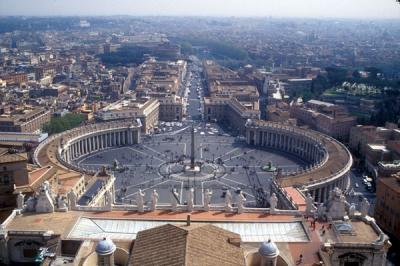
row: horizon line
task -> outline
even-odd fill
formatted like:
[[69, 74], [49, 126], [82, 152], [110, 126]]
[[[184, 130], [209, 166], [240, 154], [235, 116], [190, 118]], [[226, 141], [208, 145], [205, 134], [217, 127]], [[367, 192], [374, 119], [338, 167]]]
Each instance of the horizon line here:
[[320, 16], [322, 17], [314, 16], [285, 16], [263, 15], [200, 15], [181, 15], [177, 14], [173, 15], [168, 15], [146, 14], [141, 15], [123, 14], [98, 14], [94, 15], [84, 14], [80, 15], [76, 14], [70, 14], [54, 15], [56, 14], [48, 15], [25, 15], [19, 14], [1, 15], [0, 13], [0, 18], [15, 17], [40, 18], [58, 18], [56, 17], [69, 18], [81, 17], [85, 18], [104, 17], [140, 17], [163, 18], [221, 18], [253, 18], [260, 19], [264, 18], [271, 19], [308, 19], [331, 20], [335, 19], [344, 20], [362, 20], [366, 21], [381, 20], [400, 20], [400, 17], [388, 17], [384, 18], [380, 17], [342, 17]]

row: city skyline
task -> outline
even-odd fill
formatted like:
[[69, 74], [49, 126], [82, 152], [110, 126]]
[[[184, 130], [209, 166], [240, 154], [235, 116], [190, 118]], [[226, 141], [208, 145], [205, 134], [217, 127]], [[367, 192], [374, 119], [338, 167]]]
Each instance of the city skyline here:
[[229, 5], [223, 1], [216, 3], [210, 0], [201, 1], [193, 0], [186, 1], [178, 0], [149, 0], [144, 3], [142, 2], [123, 0], [109, 1], [102, 1], [88, 0], [83, 3], [77, 0], [65, 1], [67, 0], [41, 0], [37, 1], [25, 0], [12, 1], [8, 0], [3, 0], [0, 4], [0, 16], [99, 16], [122, 15], [145, 16], [215, 16], [262, 17], [266, 16], [279, 17], [329, 18], [379, 19], [393, 19], [400, 18], [400, 6], [398, 2], [393, 0], [385, 0], [381, 1], [371, 0], [359, 0], [349, 1], [341, 0], [337, 1], [329, 0], [325, 1], [313, 0], [306, 0], [301, 2], [293, 0], [276, 1], [272, 0], [263, 1], [259, 0], [235, 0], [229, 1]]

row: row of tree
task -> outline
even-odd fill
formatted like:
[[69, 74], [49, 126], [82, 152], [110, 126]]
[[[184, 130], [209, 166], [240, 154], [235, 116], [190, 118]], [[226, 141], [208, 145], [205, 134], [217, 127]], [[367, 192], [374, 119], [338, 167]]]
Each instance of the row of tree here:
[[51, 121], [43, 125], [42, 130], [50, 135], [63, 132], [78, 126], [84, 121], [84, 117], [82, 114], [70, 113], [60, 117], [55, 117], [51, 118]]

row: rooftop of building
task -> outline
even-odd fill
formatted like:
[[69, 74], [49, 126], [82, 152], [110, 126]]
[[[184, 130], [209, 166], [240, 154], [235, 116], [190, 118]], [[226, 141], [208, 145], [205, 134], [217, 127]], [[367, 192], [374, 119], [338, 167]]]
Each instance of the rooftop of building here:
[[306, 102], [307, 107], [308, 106], [315, 107], [322, 109], [327, 108], [329, 109], [332, 108], [336, 108], [341, 109], [342, 107], [338, 105], [327, 102], [322, 101], [313, 99], [312, 99]]
[[373, 150], [376, 151], [389, 152], [389, 150], [388, 150], [386, 145], [372, 144], [367, 144], [368, 147]]
[[361, 220], [352, 220], [347, 222], [339, 221], [333, 223], [332, 230], [326, 230], [326, 234], [321, 237], [323, 242], [344, 243], [371, 243], [375, 241], [379, 238], [379, 234], [375, 231], [373, 227], [367, 223]]
[[166, 265], [245, 265], [243, 250], [240, 246], [240, 235], [222, 229], [212, 225], [206, 224], [176, 225], [167, 224], [162, 226], [157, 227], [139, 232], [135, 241], [133, 249], [133, 253], [128, 265], [138, 265], [142, 266], [163, 264]]
[[66, 194], [74, 188], [75, 188], [77, 184], [81, 181], [83, 177], [82, 174], [75, 172], [68, 172], [70, 173], [65, 173], [57, 176], [58, 178], [58, 182], [59, 186], [58, 193], [62, 195]]
[[157, 101], [156, 99], [140, 98], [133, 98], [131, 99], [124, 99], [111, 104], [100, 110], [102, 112], [112, 111], [133, 110], [141, 110], [145, 108], [151, 104]]
[[382, 184], [388, 189], [393, 191], [399, 195], [400, 195], [400, 175], [394, 175], [390, 177], [385, 177], [379, 178], [377, 184], [378, 189], [379, 191], [379, 187], [383, 185]]
[[28, 158], [28, 155], [25, 153], [5, 153], [0, 156], [0, 163], [12, 163], [23, 162], [27, 162]]
[[25, 107], [23, 108], [8, 114], [4, 114], [0, 115], [0, 122], [13, 122], [16, 124], [24, 123], [28, 121], [32, 118], [46, 111], [46, 109], [39, 107], [29, 109]]
[[[284, 259], [294, 264], [301, 253], [303, 257], [303, 265], [311, 265], [320, 261], [319, 253], [322, 243], [343, 244], [372, 244], [379, 239], [379, 234], [375, 229], [371, 218], [364, 219], [355, 218], [346, 222], [342, 221], [333, 221], [331, 229], [328, 223], [317, 221], [315, 231], [310, 227], [307, 219], [290, 215], [285, 215], [258, 213], [229, 213], [218, 211], [197, 211], [191, 213], [190, 226], [187, 226], [187, 212], [175, 212], [163, 210], [141, 213], [129, 211], [95, 212], [83, 212], [77, 211], [46, 213], [25, 213], [18, 215], [7, 225], [6, 229], [13, 231], [25, 231], [27, 223], [32, 231], [51, 231], [55, 234], [61, 235], [61, 239], [84, 239], [99, 240], [105, 237], [111, 238], [118, 247], [122, 243], [130, 243], [135, 238], [131, 265], [138, 265], [134, 263], [140, 260], [141, 265], [155, 265], [153, 260], [162, 258], [174, 260], [179, 258], [170, 258], [171, 254], [179, 255], [182, 261], [194, 259], [193, 253], [207, 260], [202, 265], [230, 265], [232, 264], [216, 263], [207, 264], [209, 258], [215, 261], [218, 252], [222, 253], [219, 259], [227, 259], [227, 255], [234, 259], [237, 263], [243, 255], [257, 250], [262, 242], [272, 239], [276, 244]], [[288, 224], [302, 224], [302, 229], [298, 232], [291, 226], [285, 229]], [[269, 236], [258, 237], [263, 231], [268, 232]], [[306, 238], [301, 240], [296, 240], [301, 232]], [[211, 255], [207, 259], [203, 252]], [[193, 265], [182, 263], [178, 265]], [[269, 228], [262, 228], [267, 224]], [[235, 255], [230, 254], [234, 251]]]
[[382, 161], [378, 162], [379, 166], [381, 167], [391, 169], [389, 168], [396, 169], [400, 168], [400, 160], [393, 160], [395, 161], [385, 162], [387, 161]]
[[[12, 230], [26, 230], [26, 224], [30, 225], [30, 230], [50, 230], [67, 238], [71, 231], [76, 226], [80, 218], [111, 220], [124, 220], [147, 221], [161, 221], [173, 223], [178, 221], [185, 222], [188, 213], [184, 212], [176, 212], [161, 210], [156, 211], [141, 213], [129, 211], [95, 212], [72, 211], [66, 212], [42, 213], [26, 213], [16, 216], [12, 222], [8, 225], [7, 229]], [[216, 211], [211, 211], [207, 212], [201, 211], [191, 213], [191, 218], [192, 222], [253, 222], [288, 223], [301, 221], [301, 218], [291, 215], [273, 215], [265, 213], [245, 213], [239, 214]]]

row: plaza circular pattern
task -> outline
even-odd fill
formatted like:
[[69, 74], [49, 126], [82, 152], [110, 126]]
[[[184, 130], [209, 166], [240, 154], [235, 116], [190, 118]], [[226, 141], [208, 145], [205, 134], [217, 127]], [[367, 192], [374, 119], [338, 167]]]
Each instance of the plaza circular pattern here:
[[173, 188], [179, 192], [179, 203], [185, 204], [187, 190], [193, 187], [195, 191], [195, 204], [203, 204], [203, 193], [207, 188], [213, 192], [212, 203], [223, 203], [225, 194], [228, 189], [234, 194], [242, 190], [246, 197], [246, 206], [262, 206], [267, 204], [267, 197], [272, 179], [277, 171], [266, 171], [265, 166], [272, 164], [272, 169], [279, 168], [287, 172], [296, 171], [307, 166], [308, 162], [289, 154], [272, 149], [250, 146], [242, 139], [230, 135], [216, 124], [195, 123], [194, 127], [195, 135], [195, 169], [191, 169], [190, 165], [191, 143], [191, 127], [188, 123], [167, 133], [143, 137], [141, 143], [137, 144], [111, 148], [89, 154], [70, 163], [78, 168], [95, 171], [106, 165], [116, 175], [116, 199], [118, 203], [134, 203], [136, 194], [140, 188], [146, 193], [145, 199], [150, 202], [152, 190], [156, 190], [160, 196], [159, 203], [170, 203]]

